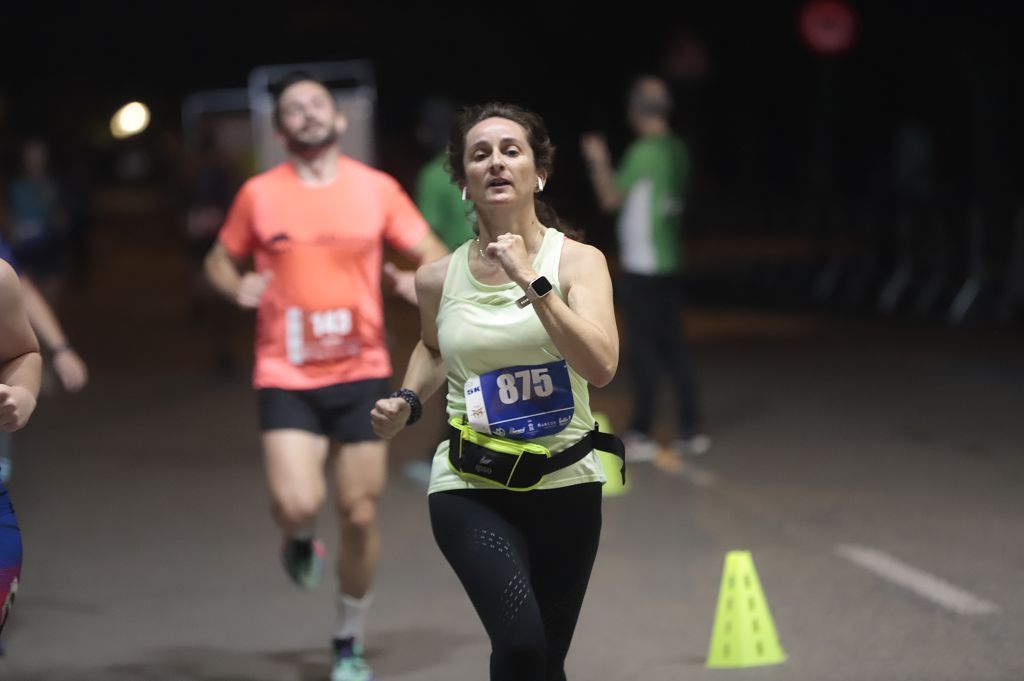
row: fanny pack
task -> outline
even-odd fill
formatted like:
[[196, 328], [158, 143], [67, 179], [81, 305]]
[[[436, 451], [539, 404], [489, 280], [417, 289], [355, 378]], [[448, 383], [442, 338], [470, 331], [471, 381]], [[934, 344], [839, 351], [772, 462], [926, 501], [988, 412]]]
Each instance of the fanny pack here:
[[610, 433], [600, 432], [597, 425], [580, 440], [562, 451], [554, 452], [539, 444], [486, 435], [475, 431], [462, 417], [453, 417], [449, 422], [449, 464], [453, 471], [464, 478], [474, 478], [491, 482], [513, 491], [527, 491], [541, 484], [545, 475], [560, 470], [578, 462], [594, 449], [612, 453], [621, 460], [620, 475], [625, 484], [625, 450], [622, 441]]

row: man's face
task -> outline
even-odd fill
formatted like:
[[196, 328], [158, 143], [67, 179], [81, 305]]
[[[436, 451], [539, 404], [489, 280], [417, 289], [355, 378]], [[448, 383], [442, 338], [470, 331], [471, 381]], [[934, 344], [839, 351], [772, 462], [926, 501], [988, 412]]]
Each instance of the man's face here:
[[646, 120], [653, 118], [662, 118], [667, 117], [671, 107], [671, 98], [664, 82], [657, 78], [649, 77], [643, 79], [636, 83], [630, 93], [628, 108], [628, 117], [635, 131], [641, 128]]
[[321, 84], [310, 81], [300, 81], [286, 88], [282, 93], [279, 100], [279, 129], [289, 150], [294, 152], [313, 151], [325, 148], [336, 142], [344, 119], [336, 107], [332, 96]]

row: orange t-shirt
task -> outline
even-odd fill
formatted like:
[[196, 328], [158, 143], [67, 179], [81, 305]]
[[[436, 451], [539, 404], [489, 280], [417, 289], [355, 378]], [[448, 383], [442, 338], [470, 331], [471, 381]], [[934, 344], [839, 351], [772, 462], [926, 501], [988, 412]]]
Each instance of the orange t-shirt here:
[[302, 182], [290, 163], [281, 164], [247, 181], [238, 193], [218, 237], [222, 245], [235, 258], [253, 257], [255, 270], [273, 274], [258, 308], [255, 353], [254, 386], [299, 390], [311, 389], [342, 382], [389, 377], [392, 371], [384, 337], [383, 303], [380, 283], [384, 241], [401, 252], [416, 246], [427, 234], [430, 228], [395, 179], [352, 159], [340, 157], [337, 177], [329, 184], [315, 187]]

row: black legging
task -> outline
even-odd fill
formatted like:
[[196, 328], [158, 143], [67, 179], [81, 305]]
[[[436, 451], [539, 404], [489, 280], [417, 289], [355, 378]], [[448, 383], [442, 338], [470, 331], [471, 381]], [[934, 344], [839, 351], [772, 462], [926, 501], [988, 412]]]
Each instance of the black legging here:
[[428, 499], [435, 540], [463, 584], [491, 640], [490, 681], [565, 681], [564, 665], [598, 548], [601, 525], [601, 484], [589, 483], [557, 489], [522, 492], [498, 490], [463, 490], [433, 493]]

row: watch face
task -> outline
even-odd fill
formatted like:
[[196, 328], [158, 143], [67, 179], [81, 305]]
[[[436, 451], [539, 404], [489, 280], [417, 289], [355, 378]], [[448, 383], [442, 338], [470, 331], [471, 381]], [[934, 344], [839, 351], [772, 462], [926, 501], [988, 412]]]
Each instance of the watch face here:
[[530, 287], [537, 296], [542, 296], [548, 293], [552, 290], [552, 285], [546, 277], [540, 276], [531, 283]]

